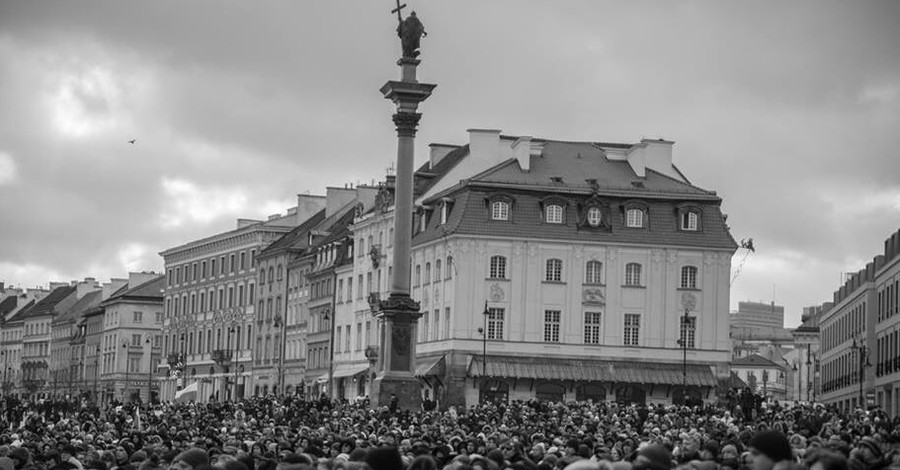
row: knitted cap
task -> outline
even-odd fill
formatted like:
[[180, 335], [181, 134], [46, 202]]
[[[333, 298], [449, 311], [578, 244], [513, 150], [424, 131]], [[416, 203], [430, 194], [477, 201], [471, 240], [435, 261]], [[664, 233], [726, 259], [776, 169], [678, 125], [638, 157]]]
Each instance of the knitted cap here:
[[204, 464], [208, 464], [209, 460], [208, 453], [204, 450], [196, 447], [184, 451], [177, 456], [173, 461], [174, 462], [182, 461], [194, 467]]
[[772, 430], [766, 430], [757, 433], [750, 442], [750, 447], [755, 449], [760, 453], [766, 456], [774, 462], [777, 462], [791, 459], [793, 455], [791, 447], [786, 437], [783, 433]]
[[636, 459], [634, 463], [634, 468], [657, 470], [668, 470], [673, 468], [672, 456], [670, 451], [661, 444], [650, 444], [640, 449], [637, 453], [637, 457], [643, 457], [647, 460], [641, 459]]

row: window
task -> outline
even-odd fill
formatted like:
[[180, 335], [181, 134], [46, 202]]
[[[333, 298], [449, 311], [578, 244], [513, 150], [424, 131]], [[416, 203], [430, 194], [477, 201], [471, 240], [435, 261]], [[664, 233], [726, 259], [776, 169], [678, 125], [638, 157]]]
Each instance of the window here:
[[561, 311], [557, 310], [546, 310], [544, 318], [544, 342], [559, 342]]
[[509, 220], [509, 203], [505, 201], [494, 201], [491, 205], [491, 220]]
[[680, 335], [679, 346], [684, 347], [684, 343], [686, 340], [686, 348], [692, 349], [695, 348], [696, 328], [696, 317], [684, 316], [680, 316]]
[[[499, 255], [495, 255], [490, 258], [490, 265], [489, 278], [494, 279], [506, 279], [506, 257]], [[448, 261], [448, 266], [450, 264]]]
[[[345, 325], [345, 351], [349, 352], [351, 349], [351, 325]], [[357, 323], [357, 345], [359, 342], [359, 323]]]
[[434, 281], [437, 282], [441, 282], [442, 270], [442, 261], [439, 259], [435, 261], [434, 277]]
[[546, 262], [546, 266], [545, 281], [550, 282], [561, 282], [562, 262], [560, 259], [548, 259]]
[[505, 312], [503, 308], [488, 308], [487, 331], [487, 339], [492, 340], [503, 340], [504, 320], [504, 314]]
[[552, 223], [559, 224], [563, 223], [563, 206], [556, 204], [551, 204], [546, 206], [545, 211], [545, 221], [548, 223]]
[[162, 312], [156, 312], [155, 317], [155, 323], [159, 324], [163, 323], [163, 316]]
[[698, 226], [699, 216], [697, 212], [692, 211], [682, 212], [681, 223], [681, 229], [687, 231], [694, 231], [698, 230]]
[[698, 270], [697, 267], [691, 266], [684, 266], [681, 270], [681, 289], [697, 289], [697, 274]]
[[623, 341], [625, 346], [639, 346], [640, 319], [640, 314], [624, 314], [624, 326]]
[[602, 284], [602, 264], [600, 261], [593, 260], [586, 262], [585, 279], [585, 284]]
[[586, 218], [588, 225], [592, 227], [597, 227], [601, 225], [602, 219], [602, 212], [600, 208], [596, 206], [592, 206], [588, 208]]
[[434, 313], [433, 327], [434, 329], [432, 337], [435, 341], [441, 339], [440, 332], [440, 310], [435, 308]]
[[[356, 350], [361, 350], [362, 348], [362, 324], [361, 322], [357, 322], [356, 327], [357, 332], [356, 345]], [[347, 331], [349, 337], [349, 325]], [[348, 342], [348, 346], [349, 348], [349, 344]]]
[[414, 286], [420, 286], [421, 282], [421, 265], [416, 265], [415, 268]]
[[266, 273], [265, 269], [260, 269], [259, 279], [260, 285], [261, 285], [265, 284], [266, 280]]
[[625, 286], [641, 286], [641, 270], [642, 266], [637, 263], [626, 263], [625, 278]]
[[336, 330], [335, 350], [336, 354], [341, 352], [342, 338], [342, 330], [339, 326]]
[[236, 268], [235, 261], [235, 254], [230, 254], [229, 257], [229, 270], [230, 272], [234, 272]]
[[445, 307], [444, 320], [445, 324], [444, 331], [444, 337], [445, 339], [450, 337], [450, 307]]
[[240, 270], [244, 270], [246, 266], [246, 252], [241, 252], [240, 255]]
[[627, 209], [626, 216], [626, 226], [632, 228], [643, 228], [643, 210], [635, 208]]
[[143, 315], [141, 311], [137, 311], [133, 312], [133, 322], [136, 323], [142, 323], [142, 319]]
[[600, 344], [601, 312], [585, 312], [584, 317], [584, 344]]
[[424, 283], [426, 284], [430, 284], [431, 282], [431, 264], [430, 262], [426, 262], [425, 266], [424, 277]]
[[453, 275], [453, 261], [452, 256], [448, 256], [446, 262], [445, 271], [446, 269], [445, 278], [446, 279], [452, 279]]
[[353, 291], [353, 280], [352, 276], [347, 278], [347, 297], [348, 301], [352, 300], [353, 296], [352, 297]]

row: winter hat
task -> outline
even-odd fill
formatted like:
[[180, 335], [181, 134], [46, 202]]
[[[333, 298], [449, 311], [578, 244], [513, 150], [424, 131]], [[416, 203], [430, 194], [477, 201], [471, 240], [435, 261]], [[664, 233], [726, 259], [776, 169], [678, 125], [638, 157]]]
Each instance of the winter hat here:
[[881, 449], [878, 445], [872, 438], [867, 437], [859, 441], [858, 447], [865, 447], [871, 450], [874, 455], [878, 458], [880, 458], [884, 455]]
[[667, 448], [660, 444], [650, 444], [640, 449], [637, 453], [637, 457], [633, 463], [634, 469], [659, 470], [668, 470], [673, 468], [672, 457], [671, 453]]
[[398, 449], [395, 447], [383, 447], [369, 450], [366, 460], [372, 470], [394, 470], [404, 468]]
[[793, 453], [790, 445], [786, 437], [783, 433], [772, 430], [766, 430], [757, 433], [750, 442], [750, 447], [755, 449], [760, 453], [766, 456], [774, 462], [792, 459]]
[[27, 448], [23, 447], [16, 447], [10, 454], [11, 459], [17, 459], [23, 462], [27, 462], [30, 460], [31, 456], [30, 452]]
[[9, 457], [3, 456], [5, 457], [0, 457], [0, 470], [15, 470], [14, 462]]
[[364, 462], [368, 453], [367, 449], [357, 447], [350, 453], [349, 457], [349, 461], [354, 462]]
[[173, 462], [182, 461], [194, 467], [204, 464], [208, 464], [209, 460], [207, 452], [202, 449], [195, 447], [184, 451], [177, 455]]

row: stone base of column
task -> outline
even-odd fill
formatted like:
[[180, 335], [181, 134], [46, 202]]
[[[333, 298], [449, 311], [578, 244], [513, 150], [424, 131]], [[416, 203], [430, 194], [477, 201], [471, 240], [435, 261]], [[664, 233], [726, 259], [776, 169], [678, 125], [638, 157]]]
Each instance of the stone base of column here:
[[378, 407], [385, 406], [389, 406], [393, 395], [397, 396], [400, 410], [420, 411], [422, 408], [421, 385], [417, 378], [411, 377], [383, 376], [375, 379], [373, 389], [372, 404]]

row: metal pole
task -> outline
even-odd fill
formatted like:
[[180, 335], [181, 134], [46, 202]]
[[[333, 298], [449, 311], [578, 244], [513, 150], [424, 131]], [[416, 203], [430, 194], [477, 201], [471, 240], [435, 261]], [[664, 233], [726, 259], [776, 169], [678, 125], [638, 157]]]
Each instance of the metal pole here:
[[860, 409], [864, 410], [866, 409], [866, 405], [864, 401], [864, 382], [865, 364], [866, 346], [863, 345], [861, 340], [860, 344], [859, 355], [859, 403]]
[[98, 346], [96, 351], [95, 358], [95, 369], [94, 392], [94, 397], [95, 403], [99, 406], [98, 386], [99, 378], [99, 361], [100, 347]]
[[687, 379], [686, 366], [687, 344], [687, 331], [688, 315], [688, 311], [689, 310], [685, 309], [683, 322], [682, 327], [682, 335], [683, 357], [683, 368], [682, 395], [686, 394], [686, 385]]
[[811, 368], [812, 363], [811, 362], [811, 358], [810, 351], [811, 345], [808, 344], [807, 351], [807, 357], [806, 361], [807, 365], [807, 401], [811, 401], [810, 396], [812, 385], [810, 378]]
[[485, 308], [483, 312], [483, 331], [484, 329], [483, 338], [483, 354], [482, 358], [483, 368], [482, 374], [485, 378], [487, 376], [486, 369], [486, 343], [488, 331], [487, 328], [487, 320], [490, 313], [487, 306], [487, 301], [485, 301]]
[[149, 335], [146, 342], [149, 346], [149, 353], [148, 382], [148, 393], [147, 402], [148, 404], [152, 403], [152, 385], [153, 363], [153, 345], [151, 341]]

